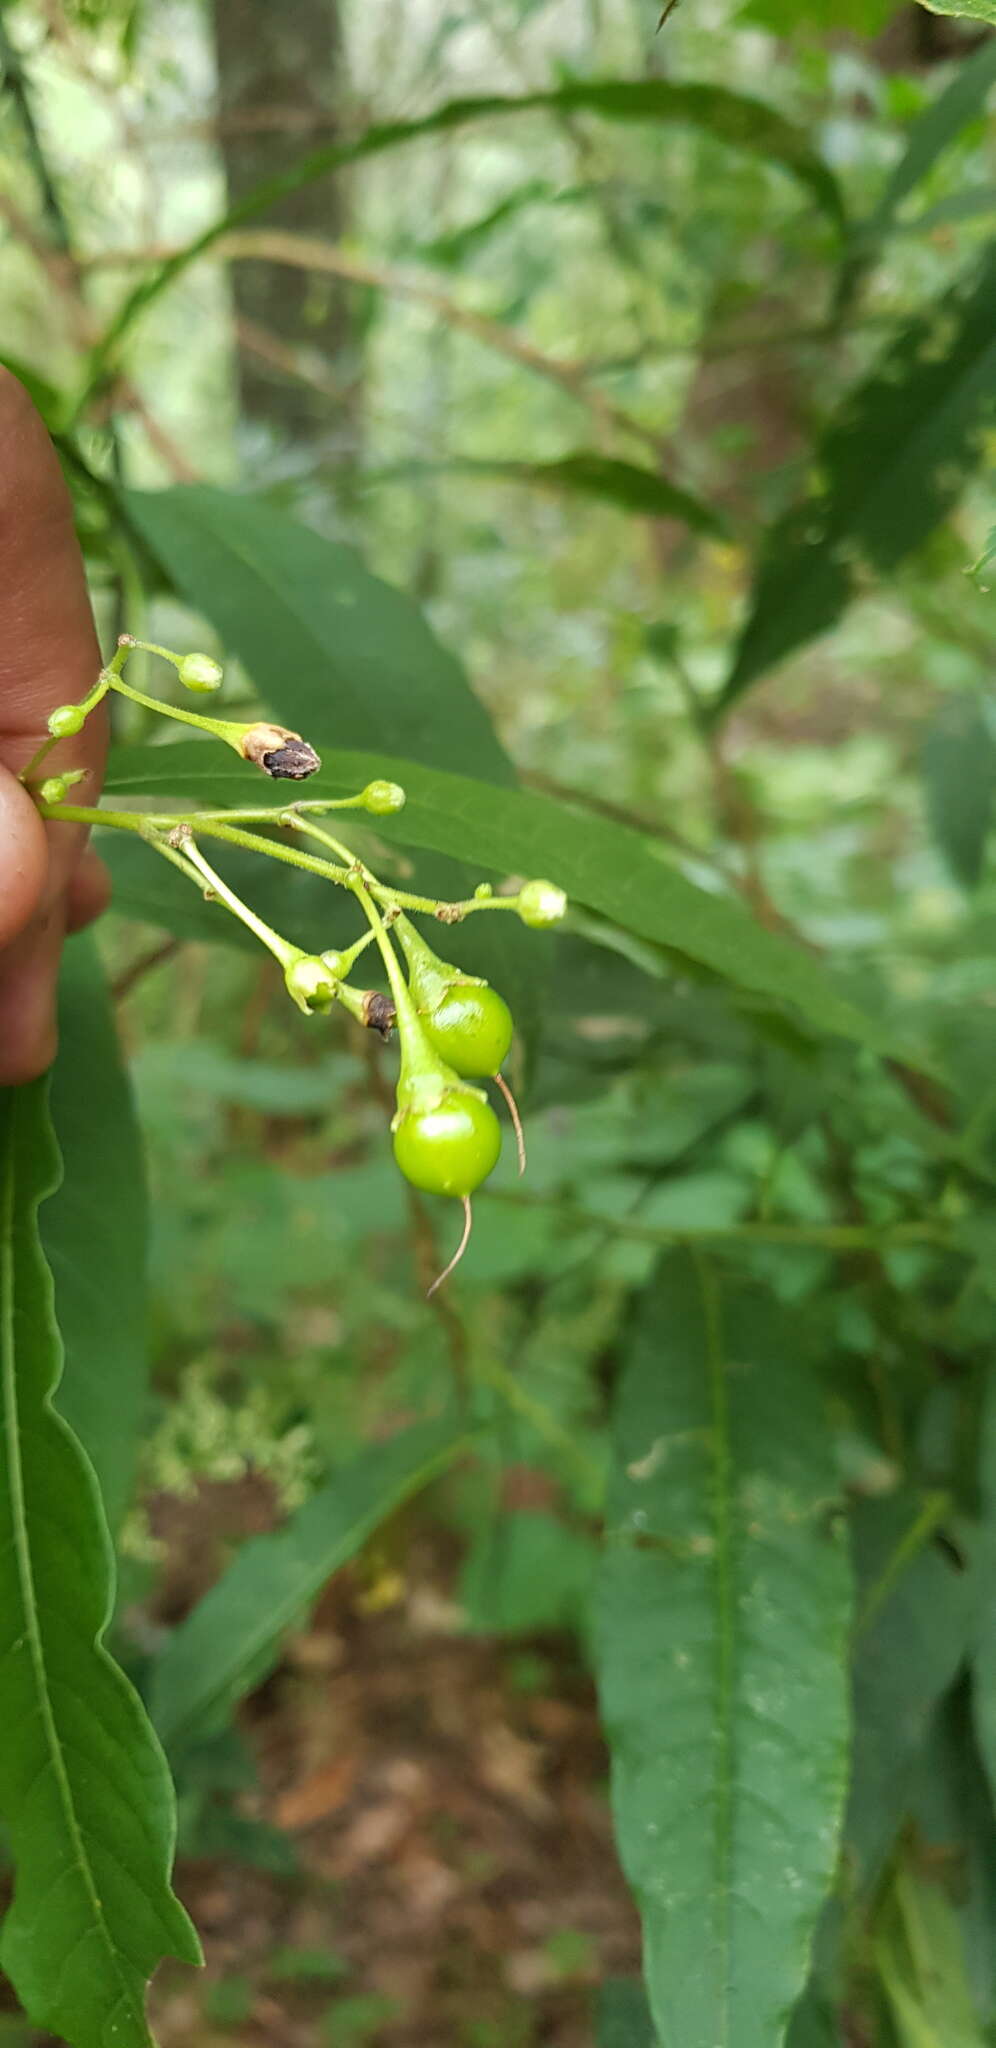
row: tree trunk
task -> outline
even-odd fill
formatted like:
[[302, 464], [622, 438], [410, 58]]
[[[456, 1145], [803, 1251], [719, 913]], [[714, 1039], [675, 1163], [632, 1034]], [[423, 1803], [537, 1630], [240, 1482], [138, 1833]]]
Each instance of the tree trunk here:
[[[314, 148], [337, 140], [345, 81], [339, 0], [215, 0], [214, 13], [219, 90], [219, 137], [230, 200], [235, 202]], [[326, 453], [339, 453], [347, 467], [356, 459], [359, 410], [360, 348], [350, 315], [349, 286], [283, 265], [243, 259], [233, 266], [241, 407], [246, 419], [296, 441], [321, 441]], [[341, 175], [308, 185], [273, 206], [265, 224], [335, 241], [343, 234], [348, 196]]]

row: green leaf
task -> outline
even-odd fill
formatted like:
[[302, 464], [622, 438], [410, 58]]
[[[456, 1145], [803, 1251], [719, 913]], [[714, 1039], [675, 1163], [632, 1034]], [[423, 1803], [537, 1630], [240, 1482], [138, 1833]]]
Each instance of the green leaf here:
[[957, 0], [957, 4], [939, 4], [937, 0], [921, 0], [921, 4], [936, 14], [979, 20], [996, 27], [996, 0]]
[[757, 567], [750, 611], [719, 706], [724, 708], [800, 646], [831, 629], [859, 589], [859, 564], [885, 576], [922, 542], [954, 506], [969, 474], [982, 458], [986, 425], [996, 417], [996, 244], [979, 267], [908, 326], [848, 400], [823, 437], [816, 456], [817, 479], [807, 497], [783, 516], [769, 533]]
[[645, 1991], [641, 1983], [630, 1979], [610, 1980], [601, 1988], [597, 2004], [596, 2027], [596, 2048], [656, 2048], [656, 2040]]
[[613, 1757], [613, 1798], [620, 1854], [643, 1916], [647, 1987], [661, 2048], [777, 2048], [806, 1978], [811, 1935], [834, 1872], [846, 1783], [848, 1736], [847, 1659], [850, 1589], [846, 1548], [831, 1516], [837, 1485], [821, 1389], [790, 1325], [754, 1296], [739, 1292], [723, 1312], [709, 1272], [684, 1258], [667, 1260], [647, 1302], [617, 1397], [615, 1472], [600, 1593], [596, 1659], [605, 1728]]
[[371, 574], [353, 549], [330, 541], [264, 502], [200, 484], [151, 493], [124, 492], [124, 509], [186, 602], [209, 619], [228, 648], [239, 656], [274, 715], [295, 718], [308, 737], [314, 731], [349, 746], [390, 749], [499, 781], [511, 780], [512, 770], [457, 660], [436, 639], [414, 601]]
[[894, 0], [748, 0], [748, 4], [738, 12], [737, 22], [756, 23], [784, 37], [801, 28], [810, 36], [848, 33], [869, 36], [877, 35], [895, 12]]
[[897, 1875], [888, 1898], [874, 1946], [874, 1958], [890, 2007], [899, 2048], [987, 2048], [987, 2041], [975, 2014], [967, 1976], [965, 1953], [957, 1918], [943, 1891], [902, 1868]]
[[810, 1986], [793, 2012], [787, 2036], [787, 2048], [845, 2048], [833, 2013], [815, 1986]]
[[80, 2048], [151, 2048], [143, 2004], [145, 1983], [164, 1954], [199, 1961], [197, 1940], [168, 1883], [174, 1836], [173, 1799], [166, 1766], [137, 1696], [100, 1644], [111, 1603], [112, 1565], [108, 1535], [92, 1470], [72, 1433], [50, 1405], [61, 1365], [51, 1281], [38, 1234], [37, 1208], [57, 1182], [58, 1159], [46, 1105], [46, 1083], [0, 1094], [0, 1373], [5, 1452], [0, 1474], [0, 1807], [17, 1871], [14, 1901], [4, 1923], [0, 1959], [31, 2019]]
[[59, 1053], [52, 1076], [51, 1111], [64, 1167], [62, 1184], [41, 1211], [39, 1232], [53, 1276], [56, 1309], [66, 1360], [58, 1397], [59, 1410], [81, 1441], [95, 1469], [109, 1522], [116, 1528], [130, 1497], [145, 1408], [148, 1376], [145, 1287], [147, 1206], [142, 1148], [130, 1085], [122, 1060], [104, 974], [93, 940], [85, 934], [70, 941], [64, 953], [60, 986]]
[[179, 1747], [206, 1722], [214, 1723], [275, 1664], [285, 1632], [303, 1617], [329, 1577], [356, 1552], [386, 1517], [444, 1470], [467, 1446], [468, 1438], [446, 1421], [415, 1425], [388, 1442], [371, 1447], [336, 1472], [278, 1532], [247, 1541], [228, 1570], [174, 1633], [155, 1668], [151, 1698], [152, 1716], [166, 1745]]
[[[702, 890], [671, 865], [658, 844], [625, 827], [536, 794], [502, 789], [393, 758], [325, 752], [322, 772], [307, 785], [313, 796], [346, 794], [378, 775], [398, 780], [409, 794], [405, 810], [396, 817], [377, 819], [378, 836], [386, 841], [450, 854], [498, 874], [545, 875], [565, 888], [573, 900], [779, 1007], [793, 1005], [812, 1029], [839, 1034], [892, 1056], [911, 1057], [886, 1027], [857, 1009], [835, 986], [827, 970], [791, 942], [756, 925], [740, 903]], [[109, 766], [106, 791], [189, 799], [212, 805], [287, 802], [278, 791], [242, 763], [196, 743], [117, 749]]]
[[487, 475], [559, 493], [597, 500], [646, 517], [681, 521], [692, 530], [721, 539], [729, 531], [721, 517], [700, 498], [668, 481], [663, 475], [637, 464], [582, 449], [561, 458], [542, 462], [458, 458], [429, 462], [408, 462], [392, 466], [386, 473], [390, 477], [434, 474]]
[[[863, 1503], [853, 1519], [863, 1622], [857, 1633], [854, 1667], [855, 1738], [851, 1788], [844, 1831], [854, 1892], [867, 1896], [878, 1879], [903, 1822], [934, 1712], [953, 1682], [969, 1648], [979, 1604], [979, 1583], [975, 1572], [958, 1569], [945, 1552], [926, 1538], [936, 1525], [930, 1505], [905, 1492], [887, 1500]], [[918, 1531], [926, 1540], [917, 1549]]]
[[974, 696], [960, 695], [945, 704], [925, 738], [921, 759], [927, 810], [933, 836], [957, 880], [968, 890], [975, 888], [981, 874], [996, 792], [996, 745], [985, 706]]
[[647, 517], [680, 520], [694, 530], [721, 538], [726, 530], [723, 520], [701, 500], [669, 482], [662, 476], [640, 466], [582, 449], [555, 461], [531, 464], [504, 464], [501, 468], [539, 486], [585, 497], [594, 497]]
[[373, 125], [354, 142], [320, 148], [261, 185], [143, 279], [121, 306], [93, 355], [87, 385], [78, 402], [80, 409], [117, 359], [123, 341], [140, 315], [190, 264], [229, 231], [259, 217], [288, 195], [349, 165], [435, 134], [451, 133], [482, 120], [533, 112], [567, 115], [586, 112], [623, 123], [670, 122], [696, 127], [730, 147], [756, 155], [798, 178], [837, 225], [844, 220], [843, 198], [833, 173], [812, 148], [807, 134], [765, 103], [712, 84], [645, 78], [573, 80], [553, 90], [513, 97], [483, 96], [454, 101], [415, 121]]
[[[983, 1601], [972, 1665], [972, 1698], [975, 1733], [993, 1801], [996, 1806], [996, 1599], [991, 1592]], [[985, 1377], [979, 1443], [979, 1487], [985, 1564], [990, 1588], [993, 1583], [993, 1569], [996, 1564], [996, 1366], [989, 1364]]]
[[[981, 553], [971, 567], [969, 573], [976, 577], [996, 559], [996, 525], [988, 533], [986, 542]], [[996, 189], [994, 189], [993, 199], [996, 204]]]
[[906, 150], [887, 181], [878, 204], [867, 225], [869, 233], [878, 234], [888, 228], [907, 195], [926, 177], [942, 153], [954, 142], [965, 126], [983, 111], [990, 89], [996, 80], [996, 40], [986, 42], [964, 62], [946, 89], [924, 109], [910, 130]]

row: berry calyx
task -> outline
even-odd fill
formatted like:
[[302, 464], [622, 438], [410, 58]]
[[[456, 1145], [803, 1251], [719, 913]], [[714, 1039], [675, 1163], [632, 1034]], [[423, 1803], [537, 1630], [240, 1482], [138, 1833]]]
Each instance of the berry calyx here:
[[466, 1198], [478, 1188], [496, 1166], [501, 1150], [501, 1129], [493, 1109], [474, 1092], [457, 1087], [447, 1088], [434, 1108], [403, 1110], [394, 1130], [393, 1144], [396, 1163], [409, 1183], [426, 1193]]
[[299, 1008], [307, 1014], [326, 1011], [335, 999], [338, 991], [338, 982], [322, 958], [299, 954], [285, 968], [285, 981], [288, 991]]
[[439, 959], [408, 919], [399, 916], [395, 928], [409, 968], [411, 994], [425, 1032], [434, 1049], [458, 1075], [468, 1078], [485, 1078], [497, 1074], [511, 1046], [514, 1029], [511, 1013], [503, 998], [486, 981], [464, 974], [460, 969]]

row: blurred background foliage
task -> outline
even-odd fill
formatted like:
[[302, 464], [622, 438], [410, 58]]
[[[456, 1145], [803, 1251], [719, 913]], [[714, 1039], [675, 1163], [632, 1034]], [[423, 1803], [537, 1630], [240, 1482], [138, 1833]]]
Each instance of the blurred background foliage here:
[[[580, 902], [564, 940], [476, 932], [469, 954], [512, 997], [524, 1027], [515, 1076], [528, 1114], [529, 1176], [520, 1191], [509, 1159], [485, 1193], [460, 1282], [433, 1307], [422, 1298], [452, 1219], [405, 1192], [385, 1144], [393, 1058], [354, 1029], [293, 1013], [276, 970], [137, 846], [112, 847], [118, 901], [99, 933], [149, 1162], [152, 1373], [136, 1489], [108, 1455], [104, 1489], [123, 1508], [119, 1652], [144, 1683], [169, 1635], [244, 1544], [305, 1509], [338, 1467], [461, 1396], [477, 1451], [385, 1519], [311, 1610], [321, 1559], [246, 1708], [177, 1745], [182, 1885], [206, 1937], [208, 1979], [164, 1976], [155, 2015], [163, 2043], [208, 2048], [223, 2040], [489, 2048], [649, 2045], [635, 1919], [610, 1849], [605, 1762], [592, 1705], [590, 1590], [611, 1459], [610, 1404], [637, 1325], [669, 1343], [653, 1275], [667, 1245], [693, 1243], [721, 1284], [760, 1286], [800, 1359], [815, 1344], [830, 1488], [851, 1508], [865, 1628], [857, 1637], [858, 1738], [847, 1843], [790, 2048], [969, 2048], [996, 2040], [996, 1838], [986, 1773], [996, 1769], [996, 1682], [985, 1586], [993, 1513], [993, 1328], [996, 610], [985, 566], [996, 411], [996, 135], [986, 111], [996, 47], [985, 27], [881, 0], [682, 0], [659, 32], [648, 0], [21, 0], [0, 7], [0, 355], [29, 383], [65, 454], [105, 645], [122, 629], [225, 656], [228, 704], [265, 705], [327, 743], [402, 756], [566, 800], [576, 815], [632, 825], [662, 881], [676, 872], [832, 966], [838, 986], [919, 1058], [883, 1063], [763, 992]], [[146, 305], [113, 352], [101, 344], [135, 284], [311, 150], [354, 158], [246, 215]], [[264, 915], [310, 945], [341, 937], [314, 887], [232, 866]], [[446, 104], [494, 94], [547, 102], [363, 155], [372, 124], [419, 123]], [[676, 117], [619, 118], [598, 80], [700, 88]], [[443, 891], [461, 871], [376, 836], [363, 842]], [[436, 639], [384, 602], [343, 547], [422, 608]], [[328, 594], [334, 566], [351, 583], [341, 630]], [[127, 706], [121, 745], [151, 738]], [[243, 1664], [229, 1706], [262, 1674]]]

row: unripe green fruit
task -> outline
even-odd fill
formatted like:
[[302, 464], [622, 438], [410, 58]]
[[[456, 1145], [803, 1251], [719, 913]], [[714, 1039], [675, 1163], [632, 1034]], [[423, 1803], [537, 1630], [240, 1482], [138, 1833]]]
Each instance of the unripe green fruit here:
[[406, 801], [406, 793], [400, 785], [384, 780], [375, 780], [366, 786], [362, 794], [363, 807], [369, 812], [375, 815], [389, 815], [402, 809]]
[[393, 1146], [396, 1163], [408, 1182], [424, 1192], [463, 1198], [472, 1194], [494, 1169], [501, 1151], [501, 1129], [492, 1108], [475, 1094], [454, 1088], [445, 1094], [437, 1105], [424, 1111], [408, 1110], [401, 1118], [394, 1133]]
[[568, 902], [565, 892], [555, 884], [545, 880], [533, 880], [524, 884], [519, 894], [518, 903], [519, 913], [522, 921], [532, 928], [543, 929], [556, 925], [565, 917]]
[[192, 653], [183, 657], [177, 666], [180, 682], [190, 691], [201, 694], [210, 694], [219, 688], [223, 675], [222, 667], [215, 659], [199, 653]]
[[434, 1010], [423, 1016], [425, 1030], [433, 1046], [458, 1075], [468, 1078], [483, 1078], [497, 1074], [508, 1055], [514, 1029], [511, 1013], [503, 998], [489, 984], [457, 981], [445, 994]]
[[52, 711], [47, 720], [47, 728], [50, 736], [60, 738], [77, 734], [84, 727], [85, 715], [80, 705], [70, 704], [63, 704]]
[[324, 961], [317, 957], [301, 955], [285, 969], [285, 982], [289, 993], [300, 1008], [307, 1013], [327, 1010], [335, 999], [337, 983], [336, 979]]

